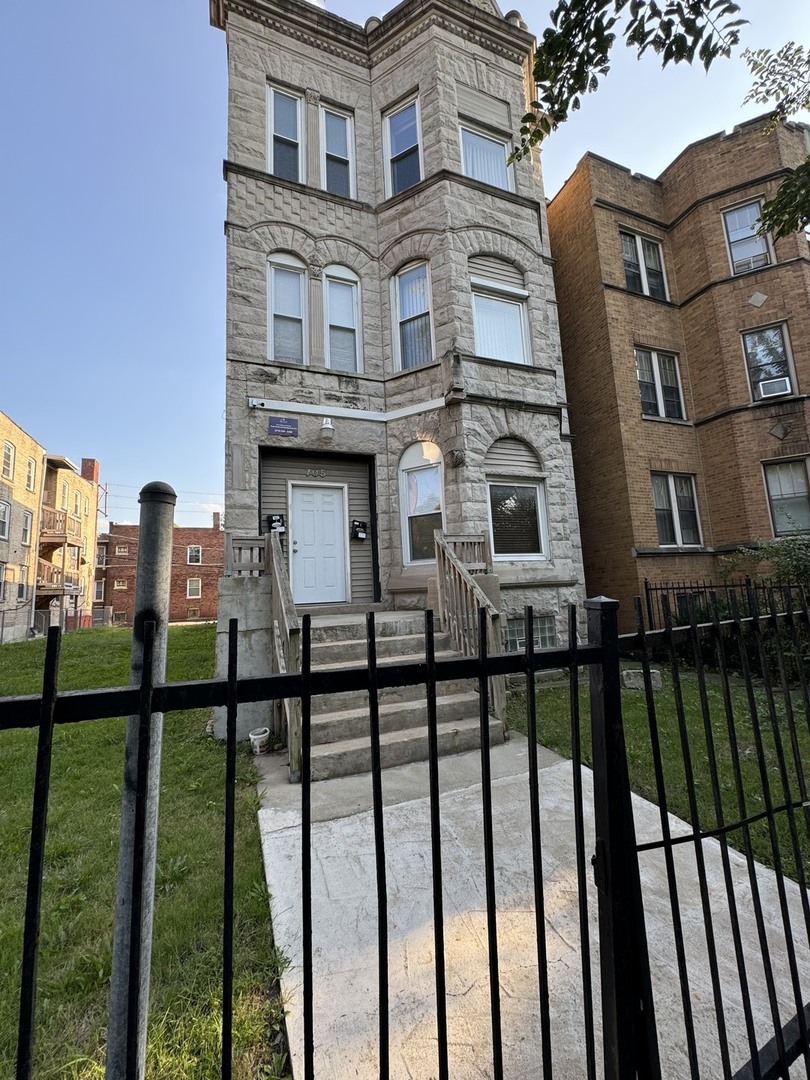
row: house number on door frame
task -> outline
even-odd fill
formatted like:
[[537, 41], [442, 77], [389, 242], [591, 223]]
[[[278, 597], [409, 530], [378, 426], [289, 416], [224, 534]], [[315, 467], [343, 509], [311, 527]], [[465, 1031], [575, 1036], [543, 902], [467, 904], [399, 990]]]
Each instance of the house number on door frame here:
[[325, 469], [321, 469], [307, 468], [304, 474], [308, 477], [324, 477], [328, 474]]

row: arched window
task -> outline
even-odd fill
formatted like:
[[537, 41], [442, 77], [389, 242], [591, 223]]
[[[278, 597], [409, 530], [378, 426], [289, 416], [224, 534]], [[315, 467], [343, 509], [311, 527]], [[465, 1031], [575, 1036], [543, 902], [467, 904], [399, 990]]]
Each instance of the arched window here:
[[361, 337], [358, 331], [360, 324], [360, 288], [358, 276], [345, 266], [334, 265], [324, 268], [324, 311], [325, 325], [324, 332], [326, 365], [331, 369], [354, 373], [362, 370]]
[[393, 306], [395, 314], [394, 347], [397, 367], [403, 370], [425, 365], [432, 362], [433, 356], [430, 304], [430, 279], [427, 262], [418, 262], [404, 267], [394, 278]]
[[435, 559], [434, 530], [443, 528], [443, 472], [441, 451], [433, 442], [424, 441], [412, 444], [404, 452], [399, 461], [401, 515], [403, 543], [403, 559], [405, 563], [425, 562]]
[[485, 458], [490, 531], [494, 559], [536, 559], [549, 557], [549, 548], [545, 488], [541, 462], [532, 448], [518, 439], [504, 437], [492, 444]]
[[308, 361], [308, 345], [306, 327], [306, 266], [300, 259], [284, 253], [276, 253], [270, 256], [268, 268], [268, 357], [272, 360], [290, 363], [303, 364]]

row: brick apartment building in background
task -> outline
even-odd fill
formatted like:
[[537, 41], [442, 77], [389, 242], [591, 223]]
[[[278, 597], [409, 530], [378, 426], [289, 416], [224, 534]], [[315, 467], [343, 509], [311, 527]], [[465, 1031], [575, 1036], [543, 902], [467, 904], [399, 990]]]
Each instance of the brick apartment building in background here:
[[607, 594], [620, 599], [622, 627], [632, 627], [632, 597], [644, 594], [644, 584], [721, 578], [720, 555], [764, 539], [810, 529], [808, 398], [810, 394], [810, 247], [802, 231], [777, 241], [754, 233], [763, 202], [773, 196], [781, 180], [810, 153], [810, 128], [784, 123], [767, 133], [765, 117], [688, 146], [656, 180], [589, 153], [550, 204], [548, 213], [572, 431], [575, 471], [588, 595]]
[[0, 644], [26, 638], [32, 630], [43, 634], [53, 623], [71, 629], [92, 624], [91, 597], [95, 559], [99, 484], [99, 463], [93, 458], [83, 458], [79, 467], [65, 456], [53, 454], [4, 414], [0, 413], [0, 616]]
[[[219, 513], [213, 513], [213, 525], [206, 527], [175, 527], [173, 531], [172, 562], [169, 622], [216, 620], [218, 580], [224, 572], [224, 534]], [[94, 609], [107, 611], [105, 620], [117, 625], [132, 626], [134, 614], [136, 569], [140, 526], [110, 523], [109, 532], [99, 536], [94, 587]]]

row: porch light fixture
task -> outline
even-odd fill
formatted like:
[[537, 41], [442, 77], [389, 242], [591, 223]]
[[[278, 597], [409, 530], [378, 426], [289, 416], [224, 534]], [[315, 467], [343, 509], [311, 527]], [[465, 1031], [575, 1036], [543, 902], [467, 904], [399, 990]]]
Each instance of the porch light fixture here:
[[325, 417], [322, 422], [320, 429], [320, 436], [322, 440], [331, 441], [334, 437], [335, 429], [331, 417]]

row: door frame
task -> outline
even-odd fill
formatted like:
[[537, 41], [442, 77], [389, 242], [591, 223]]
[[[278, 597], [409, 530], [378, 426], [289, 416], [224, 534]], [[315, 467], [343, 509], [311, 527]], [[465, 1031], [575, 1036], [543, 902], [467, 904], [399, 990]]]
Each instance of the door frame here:
[[303, 481], [287, 479], [287, 502], [289, 527], [287, 549], [288, 574], [290, 582], [290, 586], [295, 607], [308, 605], [295, 601], [292, 576], [293, 516], [293, 488], [327, 488], [340, 491], [343, 511], [345, 598], [340, 601], [319, 601], [313, 606], [318, 606], [322, 603], [332, 605], [343, 603], [351, 603], [351, 565], [348, 502], [348, 484], [321, 480], [307, 480]]

